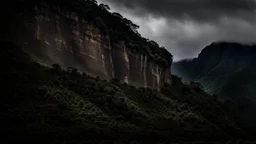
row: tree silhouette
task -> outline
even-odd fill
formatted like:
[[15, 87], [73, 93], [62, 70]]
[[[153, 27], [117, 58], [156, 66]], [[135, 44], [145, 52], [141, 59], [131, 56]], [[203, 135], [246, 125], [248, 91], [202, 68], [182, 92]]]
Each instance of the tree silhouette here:
[[96, 4], [99, 3], [95, 0], [85, 0], [85, 2], [92, 2]]
[[132, 21], [125, 18], [124, 17], [123, 22], [124, 24], [128, 26], [133, 30], [135, 29], [135, 30], [139, 28], [140, 27], [132, 22]]
[[110, 9], [110, 7], [109, 6], [104, 4], [100, 4], [99, 7], [100, 8], [103, 10], [109, 11]]
[[58, 64], [53, 64], [52, 67], [57, 70], [61, 70], [61, 66]]
[[116, 12], [113, 12], [112, 14], [117, 17], [121, 19], [123, 19], [123, 16], [120, 14]]

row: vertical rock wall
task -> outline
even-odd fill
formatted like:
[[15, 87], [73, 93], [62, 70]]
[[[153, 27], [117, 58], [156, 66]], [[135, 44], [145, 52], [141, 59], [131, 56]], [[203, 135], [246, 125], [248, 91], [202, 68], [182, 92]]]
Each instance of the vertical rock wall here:
[[[111, 43], [111, 38], [107, 35], [102, 34], [99, 29], [84, 19], [79, 17], [74, 13], [66, 12], [57, 7], [50, 7], [45, 5], [43, 6], [35, 6], [34, 9], [36, 13], [35, 14], [25, 13], [21, 13], [10, 19], [11, 21], [4, 33], [0, 34], [3, 39], [17, 43], [31, 56], [33, 60], [47, 64], [47, 65], [58, 64], [64, 68], [71, 67], [76, 68], [93, 76], [98, 76], [104, 79], [118, 78], [123, 82], [133, 84], [137, 86], [150, 87], [159, 89], [164, 82], [171, 83], [170, 68], [162, 67], [159, 65], [145, 54], [132, 52], [125, 44], [126, 43], [122, 40], [115, 43]], [[15, 35], [10, 35], [11, 32]]]

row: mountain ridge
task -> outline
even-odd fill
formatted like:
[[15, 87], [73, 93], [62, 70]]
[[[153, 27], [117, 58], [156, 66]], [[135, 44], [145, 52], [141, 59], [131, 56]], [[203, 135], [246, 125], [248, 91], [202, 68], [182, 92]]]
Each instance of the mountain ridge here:
[[[204, 48], [198, 56], [199, 57], [189, 60], [185, 60], [173, 63], [172, 72], [182, 77], [187, 81], [197, 81], [202, 83], [202, 84], [208, 92], [213, 93], [217, 92], [218, 93], [217, 88], [212, 88], [217, 86], [211, 86], [215, 84], [207, 84], [210, 82], [214, 82], [213, 78], [216, 81], [221, 81], [216, 83], [222, 84], [230, 78], [234, 73], [239, 72], [247, 68], [253, 71], [255, 71], [253, 68], [255, 64], [256, 58], [255, 60], [256, 52], [256, 45], [252, 44], [252, 45], [241, 44], [233, 42], [214, 42]], [[216, 75], [224, 78], [222, 79], [216, 79]]]
[[250, 123], [248, 127], [256, 128], [255, 122], [256, 118], [253, 114], [256, 110], [256, 96], [255, 98], [256, 92], [255, 88], [256, 82], [256, 45], [254, 44], [249, 45], [236, 43], [223, 42], [221, 43], [213, 43], [205, 47], [202, 51], [197, 58], [188, 61], [184, 60], [173, 64], [172, 69], [172, 73], [179, 76], [183, 78], [183, 81], [187, 82], [191, 82], [191, 81], [200, 83], [206, 91], [213, 95], [217, 96], [219, 100], [224, 101], [230, 100], [234, 102], [238, 106], [233, 110], [240, 113], [240, 118]]

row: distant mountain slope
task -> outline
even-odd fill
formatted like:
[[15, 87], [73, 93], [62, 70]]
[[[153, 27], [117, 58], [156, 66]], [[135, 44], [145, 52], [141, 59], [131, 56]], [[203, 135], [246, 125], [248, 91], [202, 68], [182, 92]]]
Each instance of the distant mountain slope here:
[[189, 82], [192, 81], [200, 82], [206, 91], [220, 96], [220, 98], [227, 99], [235, 100], [239, 97], [245, 97], [256, 100], [254, 87], [256, 83], [256, 45], [244, 45], [236, 43], [220, 42], [215, 42], [203, 49], [197, 58], [190, 60], [184, 60], [173, 64], [172, 69], [173, 74], [175, 74], [183, 78], [184, 80]]
[[190, 60], [185, 60], [178, 62], [174, 63], [172, 67], [172, 73], [179, 76], [183, 78], [184, 81], [191, 82], [191, 81], [198, 82], [203, 86], [206, 91], [212, 94], [216, 94], [220, 99], [225, 100], [230, 100], [234, 102], [236, 106], [234, 107], [232, 106], [236, 112], [240, 113], [239, 119], [240, 119], [246, 123], [248, 128], [256, 128], [256, 123], [255, 125], [256, 118], [255, 114], [256, 110], [256, 51], [256, 45], [244, 45], [236, 43], [220, 42], [215, 42], [203, 49], [197, 58]]

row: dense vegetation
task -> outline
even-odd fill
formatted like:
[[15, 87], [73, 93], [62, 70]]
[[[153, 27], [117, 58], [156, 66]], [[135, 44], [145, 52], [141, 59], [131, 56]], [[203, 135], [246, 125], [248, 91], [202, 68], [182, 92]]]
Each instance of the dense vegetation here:
[[78, 73], [76, 69], [70, 67], [66, 70], [62, 70], [58, 64], [54, 64], [51, 68], [43, 66], [43, 63], [31, 62], [27, 56], [17, 47], [13, 43], [1, 42], [0, 46], [3, 51], [0, 56], [7, 61], [4, 65], [4, 79], [2, 87], [4, 91], [1, 96], [1, 120], [3, 125], [1, 129], [4, 133], [4, 137], [10, 142], [19, 141], [20, 143], [32, 141], [36, 143], [163, 143], [197, 141], [208, 141], [207, 143], [214, 141], [220, 141], [246, 139], [247, 135], [241, 130], [230, 115], [230, 111], [195, 84], [191, 85], [186, 85], [182, 83], [180, 78], [173, 76], [173, 86], [165, 85], [160, 92], [149, 88], [137, 88], [131, 85], [121, 84], [116, 78], [110, 81], [102, 80], [89, 76], [84, 73]]
[[114, 43], [123, 40], [128, 48], [135, 52], [146, 54], [153, 59], [158, 63], [164, 66], [169, 67], [172, 62], [172, 56], [165, 48], [160, 46], [155, 42], [151, 40], [144, 38], [139, 34], [137, 30], [140, 27], [132, 22], [132, 21], [125, 18], [120, 14], [115, 12], [111, 13], [108, 5], [103, 4], [99, 4], [94, 0], [40, 0], [32, 2], [25, 0], [13, 0], [19, 2], [17, 9], [21, 9], [18, 11], [26, 11], [30, 13], [35, 13], [34, 6], [36, 5], [39, 7], [47, 7], [53, 10], [56, 6], [61, 8], [62, 11], [69, 12], [75, 12], [79, 17], [84, 19], [90, 23], [94, 26], [100, 29], [101, 33], [110, 37], [111, 43]]

